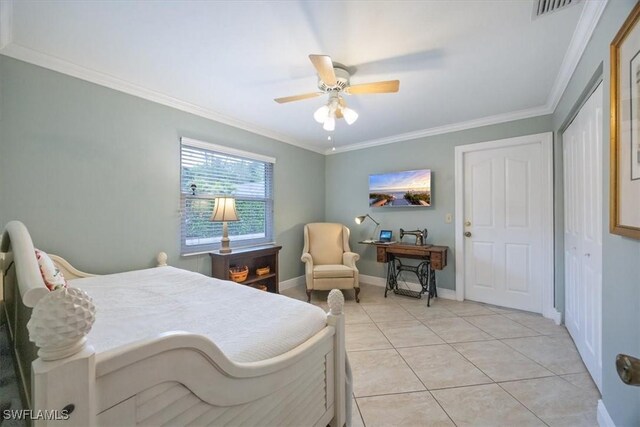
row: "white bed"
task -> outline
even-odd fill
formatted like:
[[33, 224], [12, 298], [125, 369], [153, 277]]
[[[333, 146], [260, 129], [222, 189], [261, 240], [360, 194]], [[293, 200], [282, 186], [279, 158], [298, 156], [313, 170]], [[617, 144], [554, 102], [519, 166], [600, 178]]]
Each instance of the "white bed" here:
[[[91, 296], [96, 307], [96, 319], [91, 331], [71, 346], [63, 346], [40, 333], [40, 358], [29, 338], [26, 326], [33, 312], [34, 321], [48, 325], [52, 316], [64, 317], [64, 310], [74, 310], [58, 307], [43, 283], [38, 268], [31, 239], [24, 224], [14, 221], [8, 224], [2, 237], [0, 251], [6, 314], [16, 358], [23, 378], [26, 396], [32, 410], [61, 410], [71, 404], [75, 407], [67, 421], [36, 420], [35, 425], [121, 426], [134, 425], [343, 425], [349, 420], [347, 383], [349, 378], [344, 341], [343, 299], [339, 291], [332, 292], [329, 313], [306, 303], [167, 266], [104, 276], [95, 276], [78, 271], [61, 258], [53, 257], [58, 266], [70, 280], [68, 286], [81, 289]], [[73, 330], [75, 323], [71, 320], [63, 327]], [[31, 340], [36, 341], [39, 333], [32, 330]]]
[[99, 312], [87, 341], [99, 354], [133, 342], [154, 337], [164, 332], [182, 330], [205, 336], [214, 342], [227, 357], [236, 362], [254, 362], [271, 358], [287, 352], [306, 341], [326, 327], [326, 313], [318, 307], [299, 301], [172, 267], [165, 267], [71, 280], [68, 285], [84, 290], [91, 296]]

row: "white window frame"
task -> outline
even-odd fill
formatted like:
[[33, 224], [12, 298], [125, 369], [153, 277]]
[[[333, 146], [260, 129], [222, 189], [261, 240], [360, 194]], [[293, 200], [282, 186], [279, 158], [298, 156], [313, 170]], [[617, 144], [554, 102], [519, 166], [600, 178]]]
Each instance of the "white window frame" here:
[[[185, 203], [186, 199], [190, 198], [190, 194], [183, 192], [182, 173], [182, 145], [197, 148], [226, 155], [272, 164], [272, 169], [270, 187], [270, 197], [267, 197], [267, 201], [265, 233], [265, 237], [258, 236], [254, 239], [248, 238], [246, 234], [243, 239], [236, 240], [231, 236], [231, 247], [242, 247], [273, 243], [274, 237], [274, 221], [273, 217], [274, 201], [274, 182], [273, 169], [275, 168], [276, 158], [203, 141], [185, 137], [180, 137], [180, 144], [180, 251], [182, 256], [186, 256], [202, 254], [214, 251], [220, 248], [221, 236], [200, 239], [201, 243], [194, 245], [187, 245], [185, 233], [185, 214], [186, 216]], [[201, 199], [212, 199], [223, 194], [217, 195], [208, 195], [204, 197], [198, 197]]]

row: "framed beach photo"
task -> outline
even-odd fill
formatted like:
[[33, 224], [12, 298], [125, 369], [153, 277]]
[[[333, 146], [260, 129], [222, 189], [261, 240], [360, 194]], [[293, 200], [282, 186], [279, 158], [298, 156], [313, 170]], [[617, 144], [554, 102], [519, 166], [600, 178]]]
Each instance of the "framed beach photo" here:
[[428, 207], [432, 206], [431, 189], [431, 169], [420, 169], [407, 171], [370, 175], [369, 178], [369, 207]]
[[610, 233], [640, 239], [640, 4], [637, 4], [621, 28], [611, 44], [611, 122]]

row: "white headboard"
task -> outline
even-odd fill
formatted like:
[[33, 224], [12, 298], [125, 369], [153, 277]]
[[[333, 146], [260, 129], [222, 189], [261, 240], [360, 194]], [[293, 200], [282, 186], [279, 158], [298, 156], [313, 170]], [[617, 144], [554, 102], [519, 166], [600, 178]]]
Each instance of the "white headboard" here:
[[[31, 342], [27, 326], [32, 314], [32, 310], [43, 296], [49, 294], [49, 290], [45, 287], [36, 258], [33, 243], [28, 231], [24, 224], [18, 221], [12, 221], [7, 224], [1, 237], [0, 246], [0, 284], [4, 290], [3, 305], [7, 320], [10, 341], [17, 360], [17, 365], [27, 406], [31, 408], [31, 374], [32, 362], [38, 358], [36, 345]], [[92, 276], [75, 268], [63, 258], [50, 254], [51, 258], [68, 280]], [[158, 267], [166, 266], [167, 257], [166, 253], [162, 252], [157, 255]]]
[[33, 308], [40, 299], [49, 292], [45, 285], [41, 275], [35, 255], [35, 250], [30, 236], [27, 229], [24, 224], [18, 221], [11, 221], [6, 225], [0, 245], [0, 252], [5, 253], [2, 262], [1, 270], [4, 271], [8, 270], [11, 263], [15, 264], [18, 287], [23, 304], [28, 307]]

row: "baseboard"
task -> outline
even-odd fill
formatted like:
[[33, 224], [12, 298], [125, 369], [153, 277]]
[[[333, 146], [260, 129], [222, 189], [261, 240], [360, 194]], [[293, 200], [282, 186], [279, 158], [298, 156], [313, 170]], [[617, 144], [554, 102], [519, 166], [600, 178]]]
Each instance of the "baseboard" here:
[[437, 290], [439, 299], [440, 298], [452, 300], [457, 300], [456, 292], [457, 291], [446, 288], [438, 288]]
[[281, 291], [293, 288], [297, 286], [301, 286], [305, 285], [305, 276], [304, 275], [296, 277], [283, 281], [279, 282], [279, 287], [280, 291]]
[[552, 308], [547, 308], [543, 309], [542, 316], [548, 319], [553, 320], [556, 325], [560, 325], [562, 322], [562, 313], [558, 311], [555, 307], [550, 307]]
[[597, 421], [600, 427], [616, 427], [605, 406], [603, 400], [598, 400], [597, 409]]
[[[281, 291], [293, 288], [299, 286], [305, 286], [305, 276], [303, 275], [280, 282], [279, 287]], [[372, 285], [381, 287], [385, 287], [387, 279], [379, 277], [359, 274], [360, 283]], [[439, 298], [455, 300], [456, 298], [456, 291], [450, 289], [438, 287], [437, 291]], [[407, 282], [408, 287], [413, 290], [419, 291], [421, 289], [421, 285], [416, 282]]]
[[[386, 279], [381, 277], [365, 275], [360, 274], [359, 277], [360, 279], [360, 283], [383, 287], [387, 286], [386, 285]], [[456, 300], [456, 294], [455, 290], [445, 288], [437, 287], [438, 297], [446, 299]], [[412, 290], [417, 291], [421, 290], [421, 285], [416, 282], [406, 282], [407, 286]]]
[[359, 274], [359, 279], [360, 283], [362, 283], [377, 286], [385, 287], [386, 283], [386, 279], [381, 277]]

